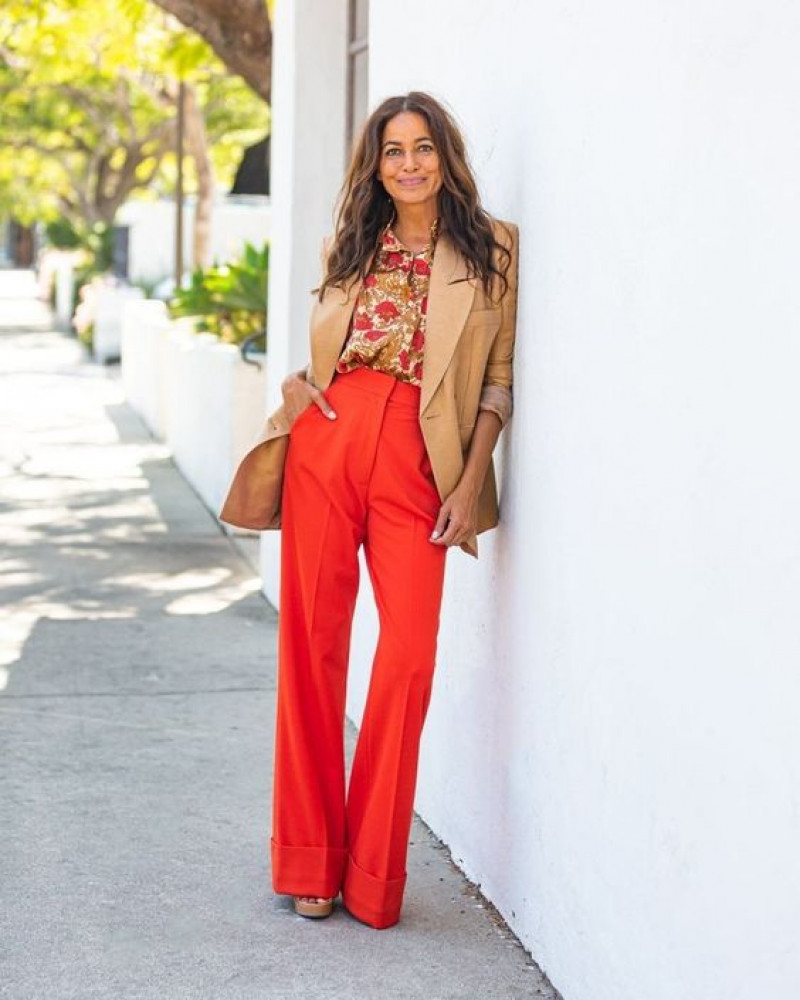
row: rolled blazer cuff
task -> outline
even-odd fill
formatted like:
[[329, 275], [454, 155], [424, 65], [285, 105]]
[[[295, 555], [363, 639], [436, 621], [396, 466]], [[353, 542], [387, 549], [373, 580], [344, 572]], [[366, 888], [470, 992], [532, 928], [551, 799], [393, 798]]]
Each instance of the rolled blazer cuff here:
[[479, 410], [487, 410], [495, 413], [501, 421], [501, 429], [505, 426], [511, 416], [513, 408], [512, 392], [508, 387], [491, 384], [487, 384], [483, 386], [479, 403]]

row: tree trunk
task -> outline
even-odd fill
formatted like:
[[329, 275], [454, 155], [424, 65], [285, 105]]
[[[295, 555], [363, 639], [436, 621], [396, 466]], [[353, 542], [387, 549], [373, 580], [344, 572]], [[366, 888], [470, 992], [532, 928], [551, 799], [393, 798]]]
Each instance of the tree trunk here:
[[213, 208], [214, 188], [213, 170], [209, 154], [203, 113], [198, 105], [194, 88], [188, 84], [184, 84], [184, 97], [185, 133], [188, 148], [195, 165], [197, 185], [197, 189], [193, 236], [193, 268], [205, 267], [209, 264], [211, 228], [211, 217]]
[[[77, 181], [74, 202], [80, 206], [83, 217], [89, 225], [99, 221], [111, 226], [119, 209], [135, 190], [146, 188], [152, 181], [166, 152], [174, 143], [175, 123], [167, 120], [152, 128], [144, 137], [128, 143], [121, 143], [115, 153], [118, 158], [121, 151], [124, 155], [118, 166], [111, 167], [112, 153], [104, 153], [90, 158], [84, 170], [84, 181], [87, 193], [83, 192]], [[149, 167], [145, 173], [140, 172], [144, 163], [149, 163]]]
[[240, 77], [268, 104], [271, 99], [271, 77], [272, 33], [265, 0], [153, 0], [156, 4], [203, 38], [227, 67]]

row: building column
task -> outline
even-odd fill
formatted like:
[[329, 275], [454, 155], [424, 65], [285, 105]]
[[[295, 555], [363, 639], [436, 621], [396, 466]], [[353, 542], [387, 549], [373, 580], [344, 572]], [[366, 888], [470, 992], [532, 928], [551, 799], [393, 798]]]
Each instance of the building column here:
[[[304, 366], [308, 360], [308, 321], [313, 298], [309, 291], [319, 283], [319, 251], [322, 237], [333, 230], [333, 208], [345, 171], [346, 99], [348, 0], [290, 0], [276, 4], [273, 28], [273, 85], [271, 162], [271, 191], [272, 213], [268, 314], [267, 413], [281, 403], [280, 383], [288, 372]], [[262, 537], [261, 566], [266, 596], [277, 606], [279, 537], [276, 532], [265, 532]]]

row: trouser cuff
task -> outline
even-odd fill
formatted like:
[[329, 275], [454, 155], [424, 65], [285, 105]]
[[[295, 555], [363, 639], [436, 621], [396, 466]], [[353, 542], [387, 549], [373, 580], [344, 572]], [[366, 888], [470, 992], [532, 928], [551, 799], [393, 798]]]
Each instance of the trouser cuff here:
[[272, 881], [274, 892], [282, 894], [327, 897], [335, 897], [341, 889], [344, 868], [347, 856], [346, 848], [336, 848], [321, 846], [290, 846], [278, 844], [273, 838], [271, 843]]
[[342, 896], [344, 905], [351, 914], [363, 922], [378, 929], [388, 928], [399, 921], [407, 875], [391, 880], [380, 879], [368, 873], [357, 865], [349, 854], [344, 869]]

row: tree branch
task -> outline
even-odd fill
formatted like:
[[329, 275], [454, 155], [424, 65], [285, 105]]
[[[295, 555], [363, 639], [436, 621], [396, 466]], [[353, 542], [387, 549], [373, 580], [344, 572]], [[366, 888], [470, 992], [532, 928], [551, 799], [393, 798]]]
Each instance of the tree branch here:
[[256, 94], [269, 104], [271, 97], [272, 32], [265, 0], [153, 0], [156, 4], [203, 38], [231, 71], [241, 76]]

